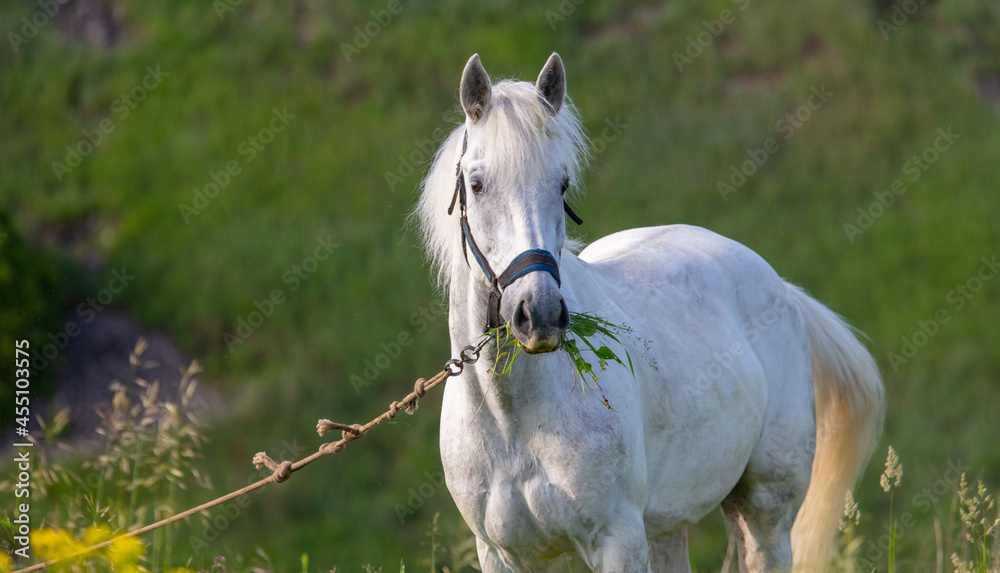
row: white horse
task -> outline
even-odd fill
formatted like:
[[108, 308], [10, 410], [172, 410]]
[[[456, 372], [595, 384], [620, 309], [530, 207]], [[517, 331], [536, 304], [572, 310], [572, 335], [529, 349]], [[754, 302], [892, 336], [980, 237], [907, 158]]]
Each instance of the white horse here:
[[[883, 389], [875, 361], [841, 318], [796, 287], [784, 282], [766, 262], [745, 246], [700, 228], [678, 225], [628, 230], [600, 239], [581, 251], [566, 237], [566, 190], [577, 185], [587, 143], [574, 108], [566, 99], [565, 72], [560, 56], [552, 54], [535, 83], [503, 81], [493, 86], [477, 54], [468, 61], [460, 82], [460, 99], [467, 118], [442, 144], [425, 181], [416, 211], [430, 256], [450, 299], [449, 326], [454, 354], [482, 335], [487, 324], [507, 323], [527, 351], [504, 377], [491, 376], [496, 350], [486, 346], [483, 359], [448, 382], [443, 398], [440, 445], [447, 486], [476, 539], [482, 572], [538, 571], [562, 553], [575, 552], [596, 572], [690, 571], [685, 530], [721, 504], [737, 543], [741, 571], [789, 570], [792, 566], [819, 571], [827, 560], [844, 499], [867, 462], [882, 425]], [[634, 330], [619, 338], [633, 360], [634, 372], [612, 363], [598, 380], [613, 410], [573, 389], [580, 383], [559, 343], [568, 323], [568, 310], [591, 313]]]

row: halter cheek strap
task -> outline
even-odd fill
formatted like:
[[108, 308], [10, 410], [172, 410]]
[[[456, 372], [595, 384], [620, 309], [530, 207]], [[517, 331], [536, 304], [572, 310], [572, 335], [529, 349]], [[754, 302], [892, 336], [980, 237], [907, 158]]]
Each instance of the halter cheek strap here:
[[[497, 277], [472, 235], [467, 216], [467, 202], [465, 180], [461, 173], [461, 160], [467, 150], [468, 136], [467, 131], [463, 138], [462, 151], [456, 169], [456, 188], [447, 214], [452, 215], [457, 202], [460, 208], [460, 224], [462, 231], [463, 254], [468, 264], [468, 252], [471, 251], [474, 258], [491, 284], [488, 306], [488, 317], [485, 330], [488, 331], [501, 325], [500, 310], [503, 292], [512, 283], [528, 273], [540, 271], [549, 273], [561, 288], [561, 280], [557, 261], [550, 252], [540, 249], [531, 249], [523, 252], [514, 258], [505, 270]], [[582, 220], [572, 210], [564, 199], [564, 211], [578, 224], [582, 224]]]
[[564, 210], [567, 215], [578, 225], [582, 225], [583, 221], [571, 208], [568, 203], [564, 199]]

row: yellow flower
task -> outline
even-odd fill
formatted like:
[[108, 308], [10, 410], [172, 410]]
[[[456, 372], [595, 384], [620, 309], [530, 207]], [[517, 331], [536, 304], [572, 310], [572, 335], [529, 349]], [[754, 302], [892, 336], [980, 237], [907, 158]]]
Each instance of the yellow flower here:
[[13, 563], [11, 557], [5, 552], [0, 552], [0, 573], [9, 573], [12, 569]]
[[78, 541], [67, 531], [56, 529], [44, 528], [32, 532], [30, 538], [31, 547], [38, 556], [46, 560], [65, 559], [81, 551], [86, 547]]
[[83, 534], [83, 543], [88, 546], [99, 544], [111, 538], [113, 533], [110, 527], [102, 524], [103, 525], [94, 525], [87, 528]]
[[115, 539], [112, 543], [109, 552], [109, 559], [116, 565], [126, 565], [133, 564], [139, 560], [145, 553], [145, 546], [140, 540], [132, 536], [128, 536]]

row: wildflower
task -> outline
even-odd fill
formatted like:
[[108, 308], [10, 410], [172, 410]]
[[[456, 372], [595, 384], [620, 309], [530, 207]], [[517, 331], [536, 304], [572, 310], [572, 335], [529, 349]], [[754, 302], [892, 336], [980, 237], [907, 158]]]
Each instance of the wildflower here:
[[0, 573], [8, 573], [12, 570], [13, 562], [11, 557], [5, 552], [0, 552]]
[[77, 540], [67, 531], [58, 529], [42, 528], [31, 533], [30, 539], [31, 547], [37, 555], [46, 560], [56, 560], [69, 558], [87, 548]]
[[838, 525], [839, 531], [845, 531], [859, 524], [861, 513], [858, 504], [853, 497], [852, 491], [848, 490], [845, 499], [843, 514]]
[[106, 525], [94, 525], [87, 528], [84, 531], [82, 540], [84, 545], [89, 546], [93, 546], [108, 540], [112, 537], [112, 530]]
[[117, 566], [126, 566], [131, 565], [138, 561], [145, 553], [145, 546], [140, 540], [132, 536], [116, 538], [112, 543], [109, 552], [109, 559]]
[[903, 470], [893, 446], [889, 445], [887, 457], [885, 464], [885, 470], [880, 478], [880, 485], [884, 491], [889, 492], [892, 488], [900, 486]]

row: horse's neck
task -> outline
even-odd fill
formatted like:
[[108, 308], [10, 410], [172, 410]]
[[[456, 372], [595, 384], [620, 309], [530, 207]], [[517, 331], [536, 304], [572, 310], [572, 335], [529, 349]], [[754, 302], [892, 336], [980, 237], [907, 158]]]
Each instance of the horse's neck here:
[[473, 275], [472, 270], [479, 271], [460, 264], [457, 269], [451, 274], [451, 283], [449, 287], [449, 324], [453, 353], [457, 353], [467, 345], [473, 345], [480, 339], [487, 316], [487, 300], [489, 289], [485, 282], [477, 275]]

